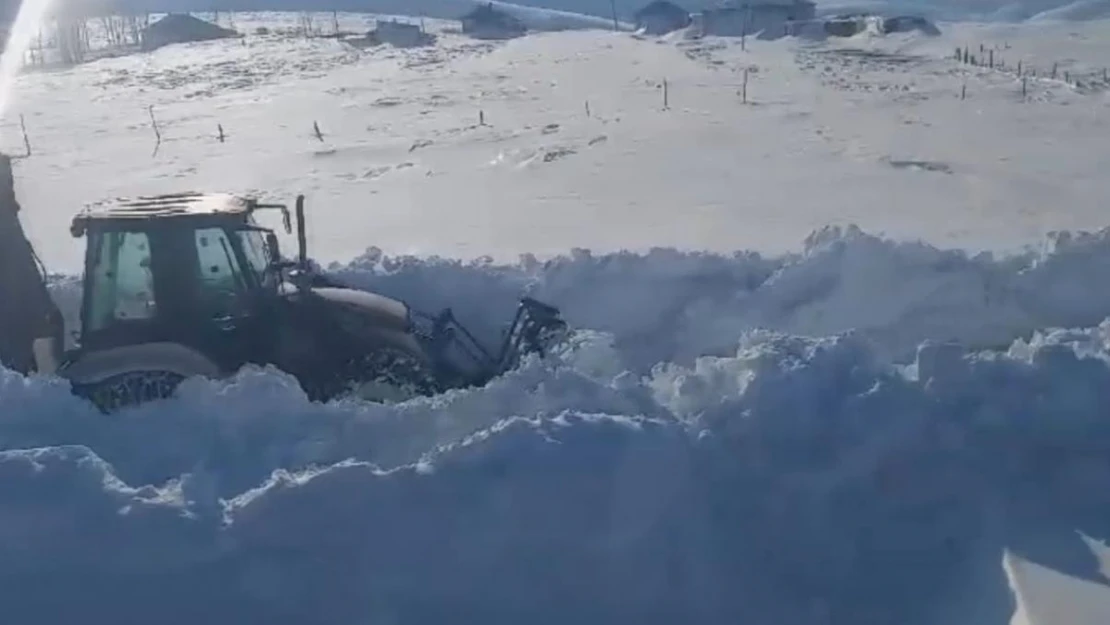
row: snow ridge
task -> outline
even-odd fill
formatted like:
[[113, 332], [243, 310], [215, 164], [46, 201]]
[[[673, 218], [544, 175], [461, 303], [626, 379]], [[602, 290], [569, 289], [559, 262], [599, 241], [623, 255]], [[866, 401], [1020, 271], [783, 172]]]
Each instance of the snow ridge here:
[[[656, 250], [647, 254], [574, 255], [509, 265], [369, 254], [332, 272], [342, 279], [435, 306], [430, 287], [461, 304], [460, 314], [492, 323], [522, 291], [557, 301], [579, 331], [569, 345], [545, 361], [535, 360], [485, 387], [387, 406], [348, 401], [312, 405], [284, 373], [251, 368], [224, 382], [190, 380], [174, 400], [105, 418], [69, 395], [61, 381], [0, 372], [0, 525], [0, 597], [11, 622], [53, 623], [81, 616], [102, 622], [139, 622], [158, 612], [160, 622], [441, 622], [446, 616], [484, 622], [729, 622], [828, 623], [868, 617], [883, 622], [943, 622], [953, 611], [1003, 625], [1011, 615], [1012, 555], [1098, 586], [1105, 579], [1076, 530], [1098, 541], [1110, 537], [1107, 516], [1110, 367], [1110, 303], [1086, 296], [1110, 252], [1110, 232], [1053, 235], [1042, 249], [1011, 258], [972, 257], [920, 243], [896, 243], [849, 228], [817, 231], [800, 253], [779, 258]], [[1069, 330], [1036, 329], [1053, 325], [1087, 326]], [[974, 349], [1001, 342], [998, 352]]]

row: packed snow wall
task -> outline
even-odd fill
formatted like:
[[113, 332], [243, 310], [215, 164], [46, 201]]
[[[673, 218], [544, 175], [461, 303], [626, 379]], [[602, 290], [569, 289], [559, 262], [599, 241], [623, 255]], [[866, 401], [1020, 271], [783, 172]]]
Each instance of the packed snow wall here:
[[[387, 406], [356, 401], [310, 404], [290, 378], [276, 371], [248, 369], [229, 382], [188, 381], [174, 400], [105, 418], [72, 396], [59, 379], [0, 374], [0, 605], [10, 623], [519, 623], [947, 623], [1008, 624], [1017, 604], [1002, 560], [1012, 553], [1080, 579], [1105, 582], [1087, 541], [1110, 539], [1110, 322], [1110, 296], [1093, 287], [1110, 262], [1110, 232], [1053, 236], [1043, 248], [1006, 260], [884, 240], [851, 228], [817, 231], [797, 255], [778, 258], [655, 250], [645, 254], [595, 255], [582, 251], [547, 262], [526, 258], [510, 266], [436, 259], [387, 258], [375, 252], [332, 271], [338, 278], [433, 309], [449, 303], [485, 336], [493, 336], [523, 292], [560, 304], [577, 333], [559, 352], [480, 388]], [[54, 282], [55, 298], [70, 312], [77, 293], [73, 279]]]

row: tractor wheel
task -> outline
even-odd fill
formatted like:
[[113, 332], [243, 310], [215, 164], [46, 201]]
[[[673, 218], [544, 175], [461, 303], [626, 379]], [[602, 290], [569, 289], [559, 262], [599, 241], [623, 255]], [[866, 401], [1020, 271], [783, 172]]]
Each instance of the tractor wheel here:
[[348, 362], [345, 384], [348, 391], [351, 395], [365, 400], [377, 402], [394, 402], [403, 401], [417, 397], [437, 394], [440, 390], [433, 372], [422, 359], [401, 349], [389, 347], [382, 347]]
[[104, 413], [109, 413], [128, 407], [140, 405], [149, 402], [172, 397], [177, 388], [184, 379], [182, 375], [167, 371], [139, 371], [116, 375], [99, 382], [74, 388], [74, 392], [87, 399]]

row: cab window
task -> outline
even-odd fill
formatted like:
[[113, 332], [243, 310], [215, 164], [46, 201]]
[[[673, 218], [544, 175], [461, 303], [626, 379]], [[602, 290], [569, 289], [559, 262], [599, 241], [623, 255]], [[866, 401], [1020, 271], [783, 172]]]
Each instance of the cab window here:
[[86, 331], [102, 330], [117, 322], [152, 319], [157, 313], [154, 295], [153, 276], [150, 265], [150, 243], [146, 233], [121, 231], [99, 235], [90, 235], [90, 250], [93, 255], [88, 276], [89, 303], [84, 326]]

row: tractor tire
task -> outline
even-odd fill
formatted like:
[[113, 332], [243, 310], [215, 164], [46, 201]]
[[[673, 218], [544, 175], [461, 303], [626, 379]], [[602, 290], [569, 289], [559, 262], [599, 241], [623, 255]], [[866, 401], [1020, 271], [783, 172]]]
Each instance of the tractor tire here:
[[74, 387], [74, 393], [88, 400], [102, 412], [108, 414], [122, 409], [172, 397], [185, 377], [179, 374], [167, 371], [137, 371], [123, 373], [92, 384]]
[[379, 403], [390, 403], [409, 400], [421, 396], [429, 396], [437, 394], [442, 390], [437, 382], [434, 372], [421, 357], [395, 347], [381, 347], [369, 353], [352, 359], [346, 363], [344, 384], [349, 395], [364, 400]]

